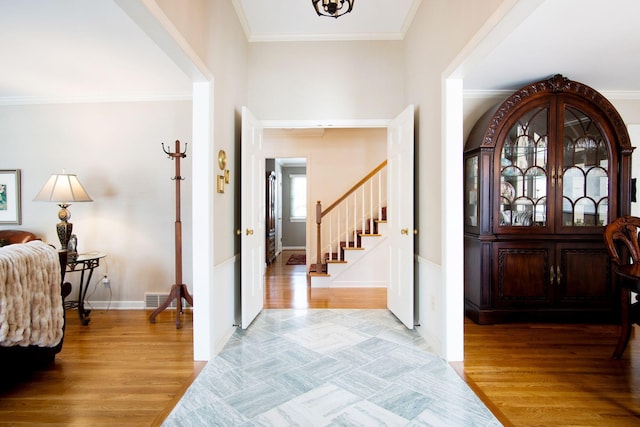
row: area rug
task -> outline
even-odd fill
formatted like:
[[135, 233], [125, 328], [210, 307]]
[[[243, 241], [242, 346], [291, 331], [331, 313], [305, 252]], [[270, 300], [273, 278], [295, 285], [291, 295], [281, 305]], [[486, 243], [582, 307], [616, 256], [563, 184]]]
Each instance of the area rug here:
[[306, 254], [292, 254], [289, 258], [286, 264], [289, 265], [306, 265]]
[[388, 310], [310, 310], [263, 310], [247, 330], [237, 329], [222, 351], [206, 365], [164, 422], [164, 426], [416, 426], [501, 426], [499, 422], [446, 361], [432, 353], [418, 331], [406, 329]]

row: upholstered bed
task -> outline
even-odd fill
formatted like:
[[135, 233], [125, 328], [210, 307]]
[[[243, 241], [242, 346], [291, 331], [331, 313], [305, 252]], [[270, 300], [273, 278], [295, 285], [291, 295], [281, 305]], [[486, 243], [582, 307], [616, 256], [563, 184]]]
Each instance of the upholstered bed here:
[[0, 362], [10, 361], [23, 363], [50, 362], [61, 349], [64, 335], [65, 316], [63, 299], [71, 292], [71, 284], [63, 283], [67, 254], [39, 240], [30, 232], [14, 230], [0, 230]]

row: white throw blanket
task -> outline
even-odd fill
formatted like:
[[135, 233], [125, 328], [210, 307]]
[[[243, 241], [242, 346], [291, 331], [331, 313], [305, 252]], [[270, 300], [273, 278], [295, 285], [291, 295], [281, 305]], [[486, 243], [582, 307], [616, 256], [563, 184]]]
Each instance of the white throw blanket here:
[[24, 244], [14, 244], [0, 248], [0, 346], [29, 346], [52, 347], [58, 344], [62, 338], [64, 321], [60, 282], [60, 263], [57, 250], [41, 241], [32, 241]]

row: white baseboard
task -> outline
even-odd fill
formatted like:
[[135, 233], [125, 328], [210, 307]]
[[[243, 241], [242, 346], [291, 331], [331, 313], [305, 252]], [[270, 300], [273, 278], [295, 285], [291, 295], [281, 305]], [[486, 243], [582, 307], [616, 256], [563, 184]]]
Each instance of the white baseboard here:
[[104, 310], [108, 309], [113, 310], [145, 310], [144, 301], [85, 301], [85, 308], [88, 309]]

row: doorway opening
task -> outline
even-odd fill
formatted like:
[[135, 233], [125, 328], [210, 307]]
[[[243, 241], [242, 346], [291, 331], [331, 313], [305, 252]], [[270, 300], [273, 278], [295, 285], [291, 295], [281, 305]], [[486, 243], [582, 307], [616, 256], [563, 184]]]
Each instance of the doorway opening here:
[[[413, 234], [407, 231], [413, 228], [413, 219], [407, 217], [413, 213], [413, 106], [408, 106], [398, 117], [379, 125], [327, 128], [309, 127], [282, 127], [270, 122], [268, 128], [247, 109], [243, 108], [243, 126], [242, 174], [246, 178], [241, 193], [242, 204], [241, 229], [248, 230], [248, 237], [242, 241], [241, 257], [245, 260], [241, 275], [241, 326], [246, 329], [262, 308], [276, 308], [266, 301], [271, 276], [264, 257], [265, 252], [265, 194], [258, 198], [258, 192], [265, 188], [266, 160], [293, 157], [306, 158], [308, 195], [307, 212], [312, 223], [307, 222], [305, 246], [308, 264], [329, 254], [349, 248], [348, 252], [363, 254], [362, 259], [340, 260], [341, 264], [353, 263], [341, 272], [327, 272], [321, 277], [331, 279], [331, 283], [308, 284], [309, 276], [306, 269], [301, 272], [304, 285], [304, 292], [309, 308], [322, 293], [326, 298], [312, 307], [333, 308], [368, 308], [361, 305], [367, 300], [364, 296], [373, 281], [376, 285], [373, 293], [381, 297], [380, 309], [385, 306], [395, 313], [402, 311], [401, 321], [409, 328], [413, 328], [413, 278], [407, 277], [413, 270], [396, 266], [393, 272], [401, 272], [402, 277], [394, 278], [392, 287], [378, 278], [388, 278], [387, 270], [382, 271], [383, 261], [376, 263], [385, 250], [401, 250], [393, 259], [404, 262], [404, 254], [409, 254], [413, 262], [413, 250], [404, 247], [413, 244]], [[387, 227], [398, 232], [373, 233], [362, 232], [357, 226], [366, 220], [366, 197], [357, 197], [357, 190], [362, 190], [361, 182], [382, 164], [389, 165], [395, 180], [384, 180], [387, 188], [399, 188], [403, 194], [396, 204], [397, 213], [389, 220], [387, 215], [377, 220], [387, 223]], [[326, 227], [329, 240], [323, 240], [317, 232], [315, 212], [319, 210], [337, 215], [340, 225]], [[365, 252], [362, 246], [353, 239], [363, 236], [385, 236], [384, 244], [372, 246], [375, 250]], [[281, 254], [286, 246], [286, 235], [275, 239], [276, 252]], [[342, 306], [336, 305], [341, 293], [351, 293]], [[333, 210], [343, 202], [349, 203], [342, 213]], [[387, 199], [377, 201], [388, 213]], [[281, 217], [274, 215], [276, 222], [281, 218], [283, 231], [285, 223], [284, 211]], [[406, 176], [410, 178], [408, 183], [399, 181]], [[407, 154], [402, 151], [406, 146], [411, 150]], [[282, 295], [292, 290], [281, 289]], [[258, 227], [261, 233], [251, 233]], [[411, 205], [402, 208], [403, 202]], [[381, 271], [378, 277], [374, 275], [376, 271]], [[277, 198], [274, 205], [279, 209]], [[365, 211], [361, 206], [365, 200]], [[397, 233], [402, 239], [394, 238]]]
[[303, 265], [306, 270], [308, 204], [307, 165], [306, 158], [265, 158], [266, 187], [265, 192], [266, 197], [265, 204], [265, 231], [266, 237], [265, 248], [265, 259], [267, 266], [273, 264], [278, 256], [297, 254], [296, 265]]

